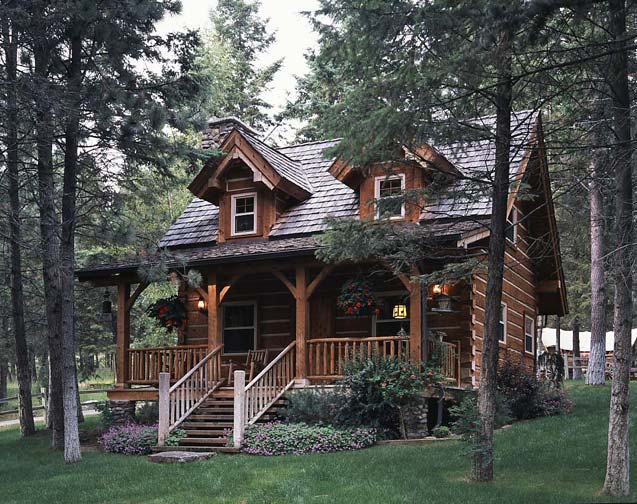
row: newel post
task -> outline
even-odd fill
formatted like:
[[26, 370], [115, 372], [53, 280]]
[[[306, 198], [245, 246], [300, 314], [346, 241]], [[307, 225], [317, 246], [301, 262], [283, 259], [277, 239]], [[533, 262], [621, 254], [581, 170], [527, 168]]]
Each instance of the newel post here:
[[159, 414], [158, 437], [158, 446], [164, 446], [164, 444], [169, 432], [169, 400], [170, 378], [170, 374], [163, 372], [159, 374]]
[[240, 448], [243, 441], [245, 426], [246, 405], [245, 382], [245, 371], [241, 370], [236, 370], [234, 373], [234, 411], [233, 434], [233, 446], [236, 448]]

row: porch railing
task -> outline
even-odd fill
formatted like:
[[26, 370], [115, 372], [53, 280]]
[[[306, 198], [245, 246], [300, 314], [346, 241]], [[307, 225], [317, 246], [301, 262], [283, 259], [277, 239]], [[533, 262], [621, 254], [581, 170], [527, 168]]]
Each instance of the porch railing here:
[[182, 422], [223, 383], [221, 368], [221, 351], [224, 345], [220, 345], [202, 359], [180, 379], [173, 385], [169, 387], [169, 374], [165, 372], [161, 373], [159, 384], [159, 415], [158, 444], [163, 446], [166, 436], [176, 428]]
[[330, 380], [342, 377], [342, 365], [355, 354], [363, 352], [369, 355], [379, 355], [385, 357], [402, 357], [407, 359], [409, 355], [409, 336], [390, 336], [388, 337], [353, 338], [325, 338], [311, 339], [307, 341], [308, 367], [308, 378], [312, 380]]
[[431, 364], [438, 367], [440, 373], [443, 378], [459, 387], [461, 386], [461, 362], [460, 341], [451, 342], [428, 340], [428, 359]]
[[131, 349], [127, 349], [128, 367], [129, 365], [127, 383], [134, 385], [144, 385], [159, 384], [159, 373], [168, 373], [172, 384], [181, 378], [208, 355], [207, 345], [191, 345], [189, 346], [173, 346]]
[[235, 447], [240, 447], [243, 439], [243, 433], [246, 426], [253, 424], [294, 384], [295, 376], [296, 342], [292, 342], [283, 350], [249, 383], [245, 386], [245, 371], [235, 371], [234, 382], [235, 389], [234, 396], [234, 419], [233, 440]]

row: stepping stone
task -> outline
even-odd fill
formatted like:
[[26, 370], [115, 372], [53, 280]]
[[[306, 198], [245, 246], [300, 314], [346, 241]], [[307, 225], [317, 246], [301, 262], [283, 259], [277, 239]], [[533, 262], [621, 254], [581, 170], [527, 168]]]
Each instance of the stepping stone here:
[[169, 464], [194, 462], [208, 459], [217, 454], [213, 452], [200, 453], [202, 452], [172, 451], [166, 451], [152, 454], [148, 456], [148, 460], [152, 463]]

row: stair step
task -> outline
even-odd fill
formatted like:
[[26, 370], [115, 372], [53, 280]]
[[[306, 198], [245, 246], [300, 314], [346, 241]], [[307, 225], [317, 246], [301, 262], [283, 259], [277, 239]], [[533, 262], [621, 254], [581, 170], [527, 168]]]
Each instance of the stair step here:
[[[194, 414], [189, 417], [189, 420], [218, 420], [214, 418], [213, 417], [212, 419], [210, 415], [202, 415]], [[215, 422], [215, 423], [217, 427], [233, 427], [233, 422], [219, 421]]]
[[200, 436], [217, 437], [222, 437], [226, 438], [226, 431], [222, 429], [187, 429], [185, 430], [187, 437], [195, 436], [194, 437]]
[[165, 447], [167, 446], [161, 447], [157, 446], [152, 448], [152, 452], [178, 451], [201, 452], [216, 452], [233, 453], [237, 453], [240, 451], [238, 448], [222, 446], [193, 446]]
[[179, 442], [180, 446], [197, 445], [203, 444], [204, 445], [221, 445], [219, 444], [225, 445], [227, 442], [227, 438], [223, 437], [209, 438], [211, 437], [205, 438], [193, 438], [188, 437], [182, 438]]
[[216, 400], [218, 399], [209, 399], [205, 400], [203, 404], [207, 405], [216, 406], [231, 406], [235, 405], [233, 400], [222, 399]]
[[204, 409], [199, 409], [193, 414], [196, 415], [205, 415], [209, 418], [206, 419], [213, 420], [232, 420], [233, 418], [233, 414], [215, 414], [214, 412], [210, 412]]
[[[215, 428], [219, 427], [219, 422], [196, 421], [192, 421], [192, 417], [190, 417], [188, 422], [181, 423], [181, 427], [186, 430], [196, 428]], [[226, 429], [216, 429], [222, 432]]]

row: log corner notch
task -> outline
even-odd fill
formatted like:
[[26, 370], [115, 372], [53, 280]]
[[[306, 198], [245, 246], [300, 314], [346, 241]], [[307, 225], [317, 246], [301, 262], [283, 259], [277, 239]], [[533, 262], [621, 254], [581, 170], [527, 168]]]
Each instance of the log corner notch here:
[[130, 312], [136, 301], [140, 295], [148, 286], [148, 282], [140, 282], [135, 290], [131, 292], [131, 283], [123, 280], [117, 283], [117, 350], [116, 373], [116, 388], [120, 389], [128, 387], [127, 381], [129, 374], [129, 365], [127, 355], [127, 351], [130, 347]]

